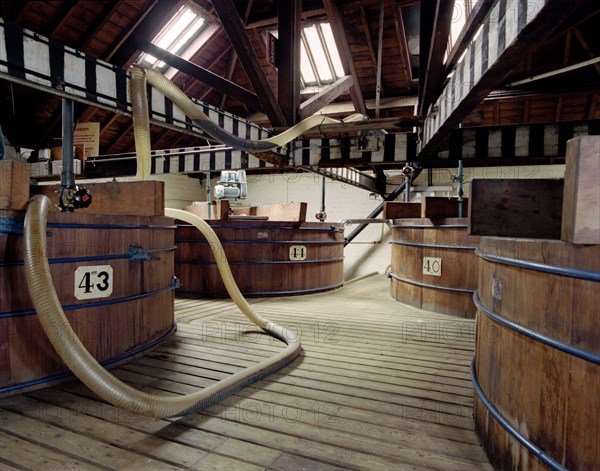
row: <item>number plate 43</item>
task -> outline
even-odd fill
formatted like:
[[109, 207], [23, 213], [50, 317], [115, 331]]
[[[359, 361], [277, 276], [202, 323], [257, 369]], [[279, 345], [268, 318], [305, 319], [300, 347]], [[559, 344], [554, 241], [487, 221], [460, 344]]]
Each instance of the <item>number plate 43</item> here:
[[77, 268], [75, 272], [74, 291], [75, 297], [79, 300], [98, 298], [104, 298], [110, 296], [113, 290], [113, 272], [112, 267], [108, 265], [102, 266], [82, 266]]

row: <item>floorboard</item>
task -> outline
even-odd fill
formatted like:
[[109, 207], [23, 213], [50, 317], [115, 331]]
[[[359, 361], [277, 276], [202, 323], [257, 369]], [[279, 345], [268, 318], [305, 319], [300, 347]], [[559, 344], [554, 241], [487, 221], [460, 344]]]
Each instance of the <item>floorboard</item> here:
[[[294, 363], [198, 414], [181, 418], [158, 420], [134, 415], [103, 402], [77, 380], [0, 400], [0, 469], [84, 469], [171, 470], [184, 469], [233, 470], [481, 470], [492, 469], [473, 430], [472, 411], [473, 393], [468, 370], [474, 349], [475, 322], [425, 311], [400, 304], [389, 296], [389, 282], [380, 275], [368, 277], [332, 292], [284, 298], [262, 298], [248, 300], [261, 315], [283, 325], [302, 339], [303, 352]], [[141, 390], [162, 395], [185, 394], [206, 387], [281, 350], [282, 344], [256, 330], [229, 300], [177, 299], [175, 306], [179, 329], [170, 339], [143, 357], [113, 370], [115, 376]]]

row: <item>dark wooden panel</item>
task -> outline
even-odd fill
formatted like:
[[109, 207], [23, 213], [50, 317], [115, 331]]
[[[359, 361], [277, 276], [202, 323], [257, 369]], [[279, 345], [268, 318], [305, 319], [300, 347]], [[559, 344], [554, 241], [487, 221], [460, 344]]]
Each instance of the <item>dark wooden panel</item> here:
[[421, 203], [405, 202], [384, 202], [384, 206], [383, 215], [384, 219], [417, 218], [421, 216]]
[[[457, 198], [437, 197], [426, 196], [422, 198], [421, 217], [426, 218], [450, 218], [459, 217], [458, 210], [459, 212], [459, 203]], [[466, 216], [468, 211], [468, 199], [463, 197], [462, 208], [462, 212], [463, 216]]]
[[471, 183], [469, 213], [469, 233], [475, 235], [554, 239], [560, 239], [561, 227], [564, 181], [556, 179], [490, 179], [474, 179]]

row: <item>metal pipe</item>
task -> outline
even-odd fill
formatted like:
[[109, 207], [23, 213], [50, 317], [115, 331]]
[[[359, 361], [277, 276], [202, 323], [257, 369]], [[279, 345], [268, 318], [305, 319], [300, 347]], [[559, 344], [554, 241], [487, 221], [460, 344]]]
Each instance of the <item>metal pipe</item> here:
[[210, 171], [205, 173], [206, 181], [206, 187], [207, 207], [207, 212], [208, 218], [210, 221], [211, 217], [211, 188], [210, 181], [211, 175]]
[[411, 181], [411, 177], [410, 175], [406, 175], [405, 178], [405, 190], [404, 201], [406, 202], [410, 202], [410, 197]]
[[64, 98], [62, 100], [62, 163], [61, 184], [62, 188], [70, 188], [75, 185], [74, 172], [74, 151], [73, 146], [74, 124], [73, 112], [74, 108], [74, 101]]
[[384, 23], [385, 1], [381, 0], [380, 3], [379, 29], [378, 42], [377, 72], [376, 83], [375, 115], [376, 119], [380, 117], [380, 106], [381, 84], [382, 62], [383, 35]]
[[326, 207], [325, 206], [325, 192], [326, 180], [325, 176], [321, 176], [321, 193], [320, 210], [321, 214], [325, 214]]
[[388, 224], [389, 220], [387, 219], [375, 218], [368, 219], [370, 218], [344, 218], [339, 221], [339, 222], [344, 224], [347, 225], [360, 224], [364, 223], [365, 224], [377, 223], [384, 224]]
[[[405, 187], [405, 183], [403, 183], [395, 188], [389, 195], [384, 198], [384, 201], [367, 216], [367, 219], [375, 218], [383, 211], [384, 203], [388, 201], [393, 201], [401, 194]], [[345, 240], [344, 246], [349, 244], [355, 238], [369, 225], [364, 223], [355, 228], [354, 230]], [[423, 168], [418, 168], [414, 170], [410, 181], [414, 181], [420, 174]]]
[[458, 217], [461, 218], [463, 217], [463, 161], [459, 159], [458, 166], [458, 179], [457, 177], [458, 183]]

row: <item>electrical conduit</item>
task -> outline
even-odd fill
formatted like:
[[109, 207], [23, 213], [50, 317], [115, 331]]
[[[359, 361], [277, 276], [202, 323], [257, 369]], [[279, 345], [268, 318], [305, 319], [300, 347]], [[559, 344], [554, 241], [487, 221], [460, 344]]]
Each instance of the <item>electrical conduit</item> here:
[[120, 381], [102, 367], [87, 350], [69, 324], [55, 290], [49, 269], [46, 237], [47, 215], [52, 206], [50, 200], [41, 194], [31, 198], [26, 214], [24, 229], [24, 262], [29, 291], [40, 322], [50, 341], [69, 369], [87, 386], [102, 398], [114, 405], [138, 414], [159, 418], [180, 416], [200, 411], [290, 363], [300, 352], [301, 347], [299, 337], [290, 335], [287, 329], [254, 313], [240, 292], [233, 278], [221, 245], [212, 228], [197, 216], [181, 210], [166, 209], [166, 215], [194, 225], [201, 231], [211, 246], [220, 272], [229, 293], [236, 304], [249, 320], [272, 336], [286, 343], [287, 347], [279, 353], [198, 392], [183, 396], [173, 397], [158, 396], [142, 392]]

